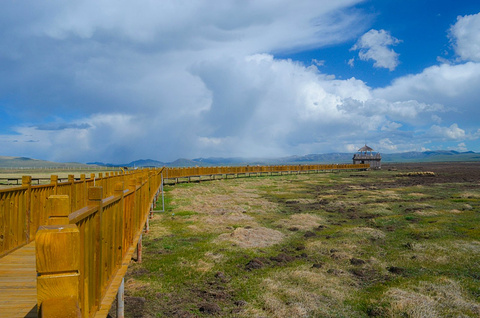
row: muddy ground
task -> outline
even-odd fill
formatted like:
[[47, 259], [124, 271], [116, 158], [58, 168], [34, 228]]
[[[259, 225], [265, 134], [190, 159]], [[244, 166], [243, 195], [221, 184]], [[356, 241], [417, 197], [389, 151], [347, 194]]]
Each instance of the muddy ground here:
[[415, 179], [411, 178], [400, 181], [400, 185], [412, 185], [423, 184], [427, 185], [433, 183], [462, 183], [467, 182], [478, 183], [480, 180], [480, 162], [451, 162], [447, 163], [412, 163], [390, 164], [384, 164], [382, 169], [396, 169], [400, 172], [421, 171], [431, 171], [435, 173], [435, 176], [430, 178], [419, 178]]

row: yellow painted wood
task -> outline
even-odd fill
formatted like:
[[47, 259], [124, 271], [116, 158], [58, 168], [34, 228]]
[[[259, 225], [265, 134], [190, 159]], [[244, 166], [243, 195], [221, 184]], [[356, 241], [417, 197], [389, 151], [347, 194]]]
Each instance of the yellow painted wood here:
[[79, 237], [79, 232], [76, 225], [70, 224], [65, 225], [48, 225], [39, 227], [36, 236], [36, 260], [37, 272], [41, 275], [62, 272], [78, 271], [79, 267], [79, 257], [78, 257], [80, 248]]
[[37, 317], [36, 306], [37, 301], [36, 284], [35, 255], [35, 241], [20, 248], [0, 259], [0, 318], [21, 317]]
[[94, 318], [103, 318], [107, 317], [108, 313], [115, 298], [119, 287], [123, 278], [124, 277], [136, 248], [136, 243], [139, 239], [142, 232], [141, 228], [136, 234], [134, 240], [135, 244], [132, 244], [126, 252], [122, 262], [121, 266], [116, 273], [111, 283], [108, 287], [98, 309], [95, 314]]
[[79, 302], [80, 237], [78, 229], [76, 225], [51, 225], [49, 226], [41, 226], [38, 231], [36, 237], [36, 258], [37, 280], [37, 299], [39, 316], [44, 317], [76, 317], [80, 315]]
[[68, 224], [69, 222], [68, 217], [71, 211], [71, 203], [70, 199], [68, 195], [49, 195], [47, 202], [47, 213], [48, 217], [47, 224], [50, 225], [55, 225]]
[[71, 297], [57, 297], [57, 298], [45, 300], [42, 305], [41, 312], [42, 317], [51, 318], [81, 318], [81, 313], [80, 309], [78, 305], [78, 299]]

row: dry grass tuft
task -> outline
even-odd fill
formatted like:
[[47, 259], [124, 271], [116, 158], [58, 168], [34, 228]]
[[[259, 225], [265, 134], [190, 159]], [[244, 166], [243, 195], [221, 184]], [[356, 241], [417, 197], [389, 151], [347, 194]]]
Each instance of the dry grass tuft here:
[[[395, 198], [399, 198], [400, 196], [400, 194], [394, 190], [387, 190], [383, 189], [381, 195], [382, 193], [382, 197]], [[378, 197], [378, 192], [373, 192], [376, 197]]]
[[435, 216], [439, 214], [437, 211], [423, 211], [422, 210], [414, 212], [415, 215], [422, 216]]
[[462, 198], [471, 199], [478, 199], [480, 198], [480, 194], [476, 192], [466, 191], [460, 194], [461, 199]]
[[201, 259], [193, 266], [196, 271], [203, 273], [210, 271], [214, 266], [214, 264], [210, 262], [205, 261]]
[[264, 291], [262, 297], [264, 302], [263, 313], [271, 317], [327, 317], [352, 316], [351, 308], [343, 302], [350, 297], [349, 293], [353, 291], [351, 287], [347, 288], [349, 280], [346, 276], [341, 277], [328, 274], [321, 270], [315, 270], [304, 267], [293, 270], [285, 270], [273, 273], [270, 277], [264, 279], [261, 285]]
[[[286, 204], [290, 203], [307, 204], [311, 204], [319, 202], [315, 199], [310, 199], [296, 198], [294, 199], [289, 199], [285, 201]], [[290, 195], [292, 194], [290, 193], [289, 193]]]
[[480, 306], [469, 298], [458, 282], [445, 278], [441, 278], [434, 282], [429, 282], [421, 281], [416, 285], [401, 289], [399, 288], [391, 288], [385, 294], [385, 299], [390, 305], [388, 309], [391, 317], [400, 317], [405, 316], [414, 318], [417, 317], [456, 317], [463, 316], [464, 313], [469, 313], [473, 315], [480, 315]]
[[287, 228], [295, 227], [300, 230], [309, 230], [319, 226], [323, 220], [321, 218], [315, 215], [301, 213], [303, 214], [293, 214], [290, 218], [286, 219], [281, 219], [274, 223], [276, 225], [280, 227]]
[[392, 210], [388, 204], [382, 203], [375, 203], [371, 204], [364, 204], [361, 209], [362, 212], [367, 214], [370, 215], [389, 216], [395, 214], [396, 212]]
[[411, 177], [420, 177], [429, 176], [433, 176], [437, 175], [433, 172], [431, 171], [426, 171], [420, 172], [422, 171], [419, 171], [415, 172], [401, 173], [397, 174], [397, 176], [402, 177], [406, 176]]
[[351, 242], [342, 242], [334, 241], [336, 242], [331, 242], [327, 240], [314, 240], [316, 241], [307, 242], [305, 245], [307, 252], [316, 255], [321, 255], [326, 256], [333, 259], [337, 262], [343, 260], [347, 260], [355, 256], [355, 254], [358, 249], [358, 245], [354, 244]]
[[248, 248], [267, 247], [278, 243], [282, 241], [285, 235], [276, 230], [271, 229], [263, 227], [257, 227], [255, 228], [238, 228], [233, 231], [234, 232], [222, 234], [217, 238], [216, 242], [228, 241], [233, 243], [237, 246], [243, 248]]
[[412, 291], [408, 291], [396, 288], [392, 288], [385, 294], [390, 304], [389, 312], [391, 317], [400, 317], [402, 316], [414, 318], [434, 318], [439, 316], [435, 309], [435, 301], [427, 296], [416, 293]]
[[450, 213], [455, 214], [460, 214], [463, 212], [457, 209], [453, 209], [449, 211]]
[[162, 225], [162, 223], [157, 221], [161, 219], [161, 216], [157, 213], [158, 214], [154, 214], [154, 216], [150, 221], [149, 229], [149, 233], [148, 235], [153, 239], [162, 237], [167, 236], [171, 234], [171, 232], [169, 229]]
[[204, 225], [208, 228], [211, 228], [212, 232], [224, 226], [242, 225], [243, 226], [254, 226], [257, 224], [255, 220], [252, 216], [238, 212], [231, 212], [218, 216], [208, 216], [203, 218]]
[[[172, 190], [172, 194], [179, 202], [177, 209], [192, 211], [199, 214], [189, 216], [188, 221], [195, 223], [188, 226], [191, 231], [197, 233], [224, 233], [233, 227], [257, 227], [258, 224], [253, 215], [265, 215], [276, 212], [278, 208], [277, 204], [259, 196], [254, 189], [247, 188], [248, 184], [244, 183], [239, 184], [235, 182], [217, 182], [207, 186], [201, 185], [194, 187], [179, 187]], [[190, 199], [195, 197], [195, 201]]]
[[371, 240], [375, 240], [384, 239], [386, 235], [382, 230], [376, 229], [368, 227], [356, 227], [354, 228], [346, 228], [344, 231], [355, 234], [362, 238], [370, 239]]
[[150, 285], [150, 283], [141, 281], [139, 281], [133, 278], [129, 278], [129, 279], [125, 281], [125, 289], [127, 289], [130, 291], [134, 291], [143, 290], [147, 289]]
[[417, 261], [421, 263], [425, 263], [430, 265], [435, 264], [449, 264], [467, 262], [469, 258], [479, 254], [480, 252], [480, 242], [475, 241], [451, 240], [453, 241], [438, 243], [428, 242], [416, 243], [412, 245], [412, 252], [414, 252]]
[[426, 197], [427, 195], [423, 193], [413, 192], [408, 194], [411, 196], [417, 197], [419, 198]]

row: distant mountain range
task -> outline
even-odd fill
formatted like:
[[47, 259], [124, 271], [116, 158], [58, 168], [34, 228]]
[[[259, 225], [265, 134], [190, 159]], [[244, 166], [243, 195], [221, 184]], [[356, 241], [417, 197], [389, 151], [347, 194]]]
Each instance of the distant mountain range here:
[[[166, 166], [170, 167], [195, 166], [220, 166], [243, 165], [249, 165], [296, 164], [321, 163], [352, 163], [353, 153], [329, 153], [327, 154], [310, 154], [302, 156], [291, 156], [280, 158], [250, 158], [234, 157], [228, 158], [216, 157], [189, 159], [178, 159], [172, 162], [162, 162], [150, 159], [133, 161], [127, 164], [119, 165], [109, 164], [98, 162], [87, 164], [92, 164], [116, 167], [120, 166], [135, 167], [159, 167]], [[382, 154], [382, 162], [389, 163], [412, 162], [473, 161], [480, 161], [480, 153], [476, 153], [472, 151], [465, 152], [461, 152], [450, 150], [440, 151], [410, 152], [387, 154]]]
[[[302, 156], [291, 156], [280, 158], [244, 158], [238, 157], [226, 158], [216, 157], [189, 159], [178, 159], [172, 162], [165, 162], [149, 159], [138, 160], [123, 164], [115, 164], [99, 162], [91, 162], [86, 164], [78, 163], [60, 163], [22, 157], [12, 157], [0, 156], [0, 168], [19, 168], [23, 167], [34, 168], [65, 168], [76, 167], [87, 168], [92, 165], [110, 167], [161, 167], [166, 166], [170, 167], [201, 166], [220, 166], [243, 165], [263, 165], [286, 164], [330, 163], [352, 163], [352, 153], [329, 153], [327, 154], [310, 154]], [[387, 163], [417, 162], [480, 161], [480, 153], [476, 153], [472, 151], [464, 152], [459, 152], [451, 150], [443, 151], [407, 152], [402, 153], [382, 154], [382, 162]]]
[[68, 163], [61, 163], [42, 160], [28, 158], [26, 157], [16, 157], [0, 156], [0, 168], [33, 168], [37, 169], [46, 168], [52, 169], [53, 168], [57, 169], [66, 168], [76, 167], [83, 168], [88, 168], [90, 165], [80, 163], [76, 163], [72, 162]]

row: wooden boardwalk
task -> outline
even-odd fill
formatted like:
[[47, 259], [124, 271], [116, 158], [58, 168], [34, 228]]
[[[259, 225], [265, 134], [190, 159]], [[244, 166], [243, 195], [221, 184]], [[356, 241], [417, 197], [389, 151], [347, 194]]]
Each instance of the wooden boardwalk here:
[[21, 317], [37, 317], [37, 297], [36, 284], [35, 241], [20, 248], [0, 259], [0, 318]]

